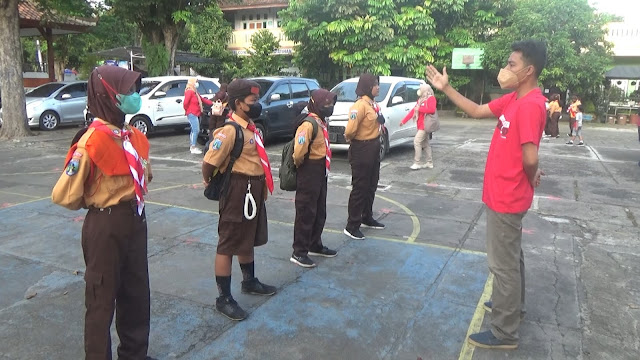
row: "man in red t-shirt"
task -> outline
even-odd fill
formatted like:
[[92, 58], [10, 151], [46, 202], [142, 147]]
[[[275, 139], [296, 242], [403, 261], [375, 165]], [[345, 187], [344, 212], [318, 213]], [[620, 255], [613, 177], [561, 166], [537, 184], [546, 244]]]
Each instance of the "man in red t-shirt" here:
[[427, 78], [435, 88], [442, 91], [460, 108], [474, 118], [496, 117], [498, 121], [493, 135], [487, 159], [483, 190], [483, 201], [487, 207], [487, 254], [490, 270], [494, 275], [492, 300], [485, 303], [485, 309], [491, 312], [491, 330], [470, 335], [468, 339], [469, 343], [483, 348], [506, 349], [517, 349], [519, 339], [518, 328], [524, 312], [524, 258], [521, 246], [522, 234], [522, 220], [532, 203], [535, 187], [539, 186], [542, 172], [538, 167], [538, 149], [546, 119], [545, 99], [538, 85], [538, 78], [546, 63], [546, 45], [540, 41], [527, 40], [512, 44], [507, 66], [500, 71], [498, 78], [501, 88], [514, 91], [486, 104], [479, 105], [465, 97], [450, 86], [446, 69], [441, 73], [430, 64], [426, 69]]

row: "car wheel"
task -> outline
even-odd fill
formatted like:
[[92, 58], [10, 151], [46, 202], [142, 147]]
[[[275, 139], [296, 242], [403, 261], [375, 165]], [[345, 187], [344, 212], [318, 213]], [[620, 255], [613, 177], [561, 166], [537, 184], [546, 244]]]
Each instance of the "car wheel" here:
[[46, 111], [41, 115], [40, 120], [40, 129], [48, 131], [53, 130], [57, 128], [60, 122], [60, 119], [58, 114], [53, 111]]
[[380, 135], [380, 144], [381, 142], [379, 158], [380, 156], [380, 161], [382, 161], [388, 152], [389, 150], [389, 142], [388, 137], [386, 133], [384, 133]]
[[136, 116], [131, 120], [130, 125], [136, 128], [141, 132], [146, 135], [151, 133], [153, 128], [148, 118], [141, 116]]
[[265, 137], [266, 133], [263, 125], [259, 123], [257, 123], [256, 126], [256, 130], [263, 140], [263, 144], [266, 145], [266, 139]]

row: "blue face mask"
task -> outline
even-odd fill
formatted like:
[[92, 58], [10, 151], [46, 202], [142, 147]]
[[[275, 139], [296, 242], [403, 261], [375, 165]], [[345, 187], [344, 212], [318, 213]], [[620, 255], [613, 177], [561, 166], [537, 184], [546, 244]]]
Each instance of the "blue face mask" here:
[[140, 111], [141, 107], [141, 98], [139, 93], [134, 92], [131, 94], [117, 94], [116, 97], [119, 103], [115, 105], [124, 113], [127, 114], [134, 114]]

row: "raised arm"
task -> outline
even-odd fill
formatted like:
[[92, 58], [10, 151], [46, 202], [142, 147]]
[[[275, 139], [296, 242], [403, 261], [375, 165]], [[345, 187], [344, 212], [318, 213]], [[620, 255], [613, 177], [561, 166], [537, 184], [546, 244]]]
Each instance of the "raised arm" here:
[[428, 65], [425, 72], [428, 80], [435, 88], [445, 93], [452, 102], [470, 116], [474, 118], [483, 118], [494, 117], [494, 115], [487, 104], [480, 105], [472, 101], [465, 97], [452, 87], [449, 82], [448, 75], [446, 71], [446, 67], [443, 68], [443, 72], [441, 73], [432, 65]]

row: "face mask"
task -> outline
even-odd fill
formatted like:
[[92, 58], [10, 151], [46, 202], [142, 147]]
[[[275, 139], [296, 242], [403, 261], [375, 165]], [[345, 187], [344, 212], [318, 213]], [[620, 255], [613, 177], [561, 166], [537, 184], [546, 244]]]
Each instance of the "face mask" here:
[[249, 118], [254, 119], [258, 118], [261, 114], [262, 109], [262, 105], [258, 102], [255, 103], [250, 105], [246, 104], [249, 108], [245, 113]]
[[121, 94], [117, 94], [116, 97], [119, 103], [115, 104], [123, 113], [128, 114], [134, 114], [140, 111], [141, 107], [141, 98], [139, 93], [135, 92], [127, 95]]
[[196, 89], [199, 88], [199, 83], [196, 83], [195, 86]]
[[322, 108], [321, 110], [321, 114], [320, 115], [325, 118], [332, 116], [332, 115], [334, 111], [334, 105], [330, 105], [332, 106], [327, 106]]
[[517, 75], [528, 68], [524, 68], [516, 73], [503, 67], [499, 73], [497, 79], [500, 85], [501, 89], [513, 89], [517, 88], [520, 82]]

